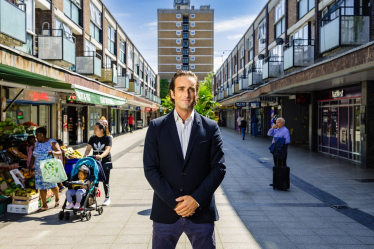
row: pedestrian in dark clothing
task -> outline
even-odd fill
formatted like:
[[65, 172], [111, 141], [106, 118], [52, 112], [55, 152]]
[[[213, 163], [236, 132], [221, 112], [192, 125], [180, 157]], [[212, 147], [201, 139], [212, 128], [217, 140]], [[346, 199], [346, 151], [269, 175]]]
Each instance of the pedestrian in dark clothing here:
[[245, 118], [242, 118], [240, 125], [240, 127], [242, 135], [243, 140], [245, 140], [245, 135], [247, 124], [247, 120], [246, 122]]
[[252, 137], [257, 136], [258, 127], [258, 123], [259, 121], [257, 117], [255, 116], [253, 116], [251, 120], [252, 132], [252, 136], [254, 136]]

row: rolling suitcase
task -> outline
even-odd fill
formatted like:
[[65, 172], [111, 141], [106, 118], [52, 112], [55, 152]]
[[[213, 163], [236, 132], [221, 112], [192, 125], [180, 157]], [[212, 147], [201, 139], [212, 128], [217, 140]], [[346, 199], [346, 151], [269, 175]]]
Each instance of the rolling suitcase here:
[[[272, 185], [274, 190], [276, 189], [285, 191], [289, 189], [290, 187], [290, 168], [282, 165], [283, 166], [274, 166], [273, 169], [273, 184], [270, 184], [271, 187]], [[282, 163], [283, 165], [283, 161], [282, 159]]]

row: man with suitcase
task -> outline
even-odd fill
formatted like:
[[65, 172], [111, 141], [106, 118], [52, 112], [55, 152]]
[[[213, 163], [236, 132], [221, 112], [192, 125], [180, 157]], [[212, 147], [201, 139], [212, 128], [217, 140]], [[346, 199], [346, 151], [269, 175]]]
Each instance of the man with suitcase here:
[[274, 163], [273, 172], [273, 184], [270, 185], [273, 186], [273, 189], [287, 190], [290, 186], [290, 170], [286, 163], [287, 158], [287, 154], [288, 144], [291, 143], [289, 130], [285, 126], [285, 121], [283, 118], [279, 117], [276, 122], [268, 132], [268, 136], [273, 136], [272, 144], [269, 148], [273, 154]]

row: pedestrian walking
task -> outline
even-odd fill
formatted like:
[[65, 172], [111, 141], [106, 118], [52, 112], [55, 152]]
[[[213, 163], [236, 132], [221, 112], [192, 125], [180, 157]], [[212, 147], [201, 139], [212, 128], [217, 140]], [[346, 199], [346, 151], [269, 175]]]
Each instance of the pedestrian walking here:
[[112, 147], [112, 137], [107, 129], [104, 121], [107, 120], [102, 120], [95, 124], [94, 129], [94, 135], [90, 138], [85, 152], [83, 157], [87, 157], [90, 153], [93, 148], [93, 154], [97, 160], [101, 160], [102, 166], [103, 167], [106, 179], [103, 183], [104, 187], [105, 194], [105, 198], [103, 206], [109, 206], [111, 202], [110, 199], [110, 186], [109, 181], [110, 175], [110, 171], [112, 168], [112, 162], [111, 155], [110, 151]]
[[245, 135], [247, 124], [247, 120], [246, 122], [245, 118], [242, 118], [240, 125], [240, 128], [242, 135], [243, 140], [245, 140]]
[[146, 137], [143, 158], [145, 176], [154, 190], [154, 194], [151, 215], [153, 222], [153, 230], [152, 245], [154, 249], [174, 248], [183, 232], [188, 236], [193, 248], [202, 248], [206, 249], [215, 248], [214, 222], [219, 218], [215, 202], [214, 193], [221, 183], [225, 175], [225, 171], [223, 146], [219, 128], [217, 123], [195, 112], [194, 108], [198, 96], [199, 82], [195, 74], [189, 71], [179, 71], [173, 77], [169, 86], [170, 94], [172, 101], [175, 105], [175, 109], [167, 115], [151, 121]]
[[281, 159], [279, 161], [277, 156], [273, 155], [274, 165], [277, 166], [287, 166], [286, 162], [287, 158], [287, 155], [288, 145], [291, 142], [289, 130], [285, 127], [285, 121], [282, 117], [278, 117], [275, 124], [272, 126], [267, 135], [273, 137], [272, 144], [276, 143], [275, 139], [278, 138], [284, 138], [285, 140], [284, 144], [285, 144], [284, 150], [284, 154]]
[[128, 122], [130, 129], [130, 133], [134, 132], [133, 131], [134, 125], [134, 118], [131, 113], [128, 118]]
[[240, 135], [241, 132], [240, 126], [242, 118], [240, 114], [236, 121], [237, 123], [238, 128], [239, 132]]
[[[60, 148], [61, 154], [59, 157], [60, 161], [61, 159], [62, 164], [64, 167], [65, 168], [66, 159], [64, 153], [64, 152], [61, 148], [63, 145], [63, 141], [60, 139], [59, 139], [55, 141], [59, 144]], [[58, 183], [59, 191], [60, 192], [62, 192], [66, 187], [62, 184], [64, 183]]]
[[48, 210], [47, 199], [46, 201], [47, 192], [50, 188], [52, 190], [55, 197], [55, 207], [59, 207], [59, 189], [56, 183], [43, 182], [43, 179], [40, 166], [40, 162], [47, 159], [50, 156], [60, 156], [61, 154], [60, 145], [53, 139], [45, 137], [47, 132], [44, 127], [40, 127], [36, 129], [36, 136], [37, 142], [35, 142], [35, 147], [33, 151], [33, 156], [30, 162], [29, 167], [35, 166], [35, 187], [40, 191], [40, 195], [42, 202], [42, 208], [37, 211], [44, 211]]
[[252, 135], [253, 137], [257, 136], [258, 127], [258, 123], [259, 121], [256, 115], [254, 115], [251, 120], [252, 131]]

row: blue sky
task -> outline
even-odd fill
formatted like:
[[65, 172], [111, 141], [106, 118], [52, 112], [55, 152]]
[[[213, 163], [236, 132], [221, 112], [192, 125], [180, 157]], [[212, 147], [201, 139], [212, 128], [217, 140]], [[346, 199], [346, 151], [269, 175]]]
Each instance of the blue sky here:
[[[104, 3], [146, 60], [151, 66], [156, 73], [157, 71], [157, 9], [169, 9], [173, 8], [173, 0], [134, 0], [136, 1], [103, 0]], [[198, 8], [202, 5], [210, 5], [215, 11], [215, 69], [219, 68], [223, 61], [227, 56], [237, 43], [254, 19], [265, 5], [266, 1], [256, 0], [191, 0], [191, 4]]]

